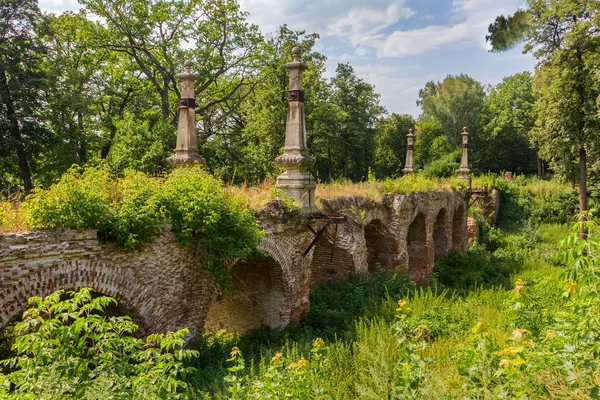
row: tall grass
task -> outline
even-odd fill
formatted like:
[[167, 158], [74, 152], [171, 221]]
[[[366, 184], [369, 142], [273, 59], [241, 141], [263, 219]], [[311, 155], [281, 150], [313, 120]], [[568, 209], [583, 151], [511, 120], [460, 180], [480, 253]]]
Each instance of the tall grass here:
[[[513, 381], [512, 358], [501, 362], [501, 350], [514, 351], [515, 334], [542, 335], [564, 306], [561, 278], [562, 266], [556, 263], [558, 244], [568, 232], [568, 224], [542, 220], [534, 209], [554, 206], [535, 200], [563, 186], [536, 180], [509, 183], [499, 179], [494, 184], [501, 189], [504, 201], [501, 228], [484, 226], [481, 240], [464, 255], [453, 254], [436, 263], [434, 277], [429, 287], [419, 287], [408, 282], [404, 276], [383, 271], [376, 276], [353, 276], [347, 281], [322, 286], [311, 291], [311, 307], [301, 326], [288, 328], [281, 332], [263, 329], [240, 336], [223, 334], [206, 339], [200, 352], [207, 356], [198, 366], [198, 375], [193, 378], [203, 395], [212, 398], [264, 398], [269, 392], [272, 398], [341, 399], [425, 398], [430, 399], [466, 398], [513, 398], [518, 391], [526, 398], [548, 398], [563, 381], [552, 375], [521, 374], [521, 382]], [[415, 176], [410, 184], [394, 182], [398, 190], [426, 190], [435, 186]], [[232, 346], [238, 346], [244, 356], [228, 357]], [[375, 194], [376, 184], [364, 185], [367, 196]], [[325, 344], [315, 349], [316, 338], [323, 338]], [[330, 193], [342, 193], [345, 187], [341, 184]], [[522, 296], [524, 310], [518, 309], [518, 296]], [[239, 391], [234, 393], [230, 382], [237, 382]], [[306, 361], [307, 369], [297, 369], [302, 362]], [[298, 390], [298, 382], [302, 382], [302, 395]]]

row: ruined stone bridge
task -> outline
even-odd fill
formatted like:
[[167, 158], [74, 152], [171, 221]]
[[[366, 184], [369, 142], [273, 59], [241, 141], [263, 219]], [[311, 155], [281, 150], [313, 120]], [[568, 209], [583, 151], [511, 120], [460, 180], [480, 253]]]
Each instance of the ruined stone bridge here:
[[264, 256], [237, 263], [231, 268], [233, 295], [219, 295], [211, 276], [202, 266], [198, 238], [191, 246], [181, 247], [172, 233], [168, 231], [136, 250], [126, 250], [112, 243], [101, 242], [94, 230], [50, 230], [0, 236], [0, 328], [17, 317], [27, 308], [27, 299], [32, 296], [45, 296], [59, 289], [74, 290], [89, 286], [97, 292], [117, 298], [131, 313], [146, 333], [167, 331], [187, 327], [194, 336], [205, 330], [224, 329], [242, 331], [265, 325], [277, 328], [299, 321], [303, 311], [309, 307], [309, 289], [318, 284], [347, 278], [352, 273], [369, 273], [379, 268], [407, 268], [412, 280], [423, 280], [430, 277], [435, 261], [452, 251], [464, 252], [466, 248], [466, 205], [464, 193], [444, 191], [384, 197], [382, 203], [362, 198], [347, 198], [321, 202], [327, 214], [346, 215], [348, 220], [337, 227], [329, 226], [318, 242], [304, 255], [315, 235], [305, 227], [310, 223], [318, 230], [323, 221], [311, 221], [305, 216], [288, 216], [277, 203], [270, 203], [259, 218], [266, 234], [260, 248]]

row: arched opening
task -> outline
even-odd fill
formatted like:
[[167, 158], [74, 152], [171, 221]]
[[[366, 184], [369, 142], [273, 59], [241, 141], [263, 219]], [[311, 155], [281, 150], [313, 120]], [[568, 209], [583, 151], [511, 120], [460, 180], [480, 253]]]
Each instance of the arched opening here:
[[383, 224], [380, 220], [374, 220], [366, 226], [364, 231], [365, 235], [365, 239], [368, 256], [367, 261], [368, 265], [368, 269], [370, 273], [376, 272], [378, 268], [392, 269], [398, 266], [395, 260], [397, 254], [395, 241], [394, 241], [392, 236], [388, 233]]
[[215, 331], [224, 329], [233, 332], [242, 332], [258, 328], [264, 325], [276, 328], [281, 326], [281, 313], [285, 298], [283, 272], [280, 265], [272, 258], [268, 256], [251, 258], [245, 262], [236, 264], [230, 271], [232, 279], [232, 295], [219, 295], [211, 304], [206, 320], [204, 328], [209, 331]]
[[[90, 314], [99, 315], [107, 318], [116, 317], [121, 317], [128, 316], [138, 326], [138, 330], [132, 335], [139, 338], [145, 338], [148, 333], [148, 329], [145, 325], [142, 318], [136, 310], [117, 300], [117, 304], [112, 303], [105, 307], [103, 312], [94, 311]], [[15, 338], [15, 326], [23, 320], [23, 314], [32, 306], [28, 304], [19, 304], [17, 313], [4, 327], [0, 328], [0, 360], [9, 358], [15, 356], [11, 348]], [[79, 290], [69, 286], [62, 288], [56, 288], [40, 296], [43, 297], [50, 295], [58, 290], [63, 289], [64, 291], [60, 299], [62, 301], [67, 300], [72, 297], [71, 292]], [[92, 291], [91, 293], [92, 299], [104, 296], [107, 296], [103, 293]]]
[[427, 252], [428, 254], [427, 243], [425, 218], [423, 214], [419, 213], [411, 224], [409, 228], [407, 239], [407, 248], [409, 260], [409, 266], [410, 276], [425, 276], [427, 271]]
[[455, 251], [460, 252], [464, 251], [464, 247], [466, 230], [466, 218], [464, 205], [461, 204], [457, 209], [454, 214], [452, 225], [452, 250]]
[[436, 261], [446, 256], [448, 251], [448, 246], [447, 229], [446, 231], [447, 223], [447, 213], [445, 209], [441, 209], [439, 212], [434, 225], [434, 229], [433, 234], [435, 255], [434, 259]]
[[86, 260], [75, 260], [46, 266], [35, 272], [27, 274], [20, 278], [18, 282], [5, 286], [0, 292], [0, 328], [4, 327], [15, 318], [20, 316], [29, 306], [28, 299], [35, 296], [42, 297], [48, 296], [58, 290], [71, 291], [76, 291], [84, 287], [91, 288], [94, 296], [106, 295], [114, 298], [118, 301], [118, 305], [109, 307], [107, 311], [108, 315], [128, 315], [139, 327], [138, 334], [143, 335], [156, 328], [149, 318], [156, 314], [161, 315], [160, 307], [155, 306], [155, 299], [137, 282], [128, 274], [119, 268], [102, 262]]
[[348, 278], [354, 270], [354, 261], [352, 256], [347, 250], [337, 246], [335, 237], [330, 238], [321, 238], [314, 247], [311, 268], [311, 274], [310, 283], [311, 287], [320, 284], [340, 281]]
[[0, 360], [3, 360], [14, 357], [16, 354], [13, 352], [12, 347], [15, 337], [14, 333], [14, 329], [17, 324], [22, 321], [22, 313], [10, 320], [3, 328], [0, 328]]

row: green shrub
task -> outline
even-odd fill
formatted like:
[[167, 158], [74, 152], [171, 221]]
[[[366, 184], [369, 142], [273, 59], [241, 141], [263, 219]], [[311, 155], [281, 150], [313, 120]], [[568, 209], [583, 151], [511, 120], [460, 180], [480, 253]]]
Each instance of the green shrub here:
[[206, 266], [215, 276], [218, 283], [227, 289], [230, 278], [225, 264], [226, 260], [244, 259], [254, 252], [261, 239], [261, 232], [253, 213], [244, 206], [242, 199], [228, 194], [222, 182], [209, 175], [202, 167], [182, 168], [176, 169], [164, 179], [149, 176], [143, 173], [127, 170], [122, 178], [111, 175], [106, 166], [81, 168], [73, 166], [60, 181], [46, 190], [38, 190], [23, 203], [26, 227], [30, 229], [52, 228], [57, 227], [97, 229], [100, 236], [118, 243], [126, 248], [134, 248], [151, 240], [152, 236], [164, 230], [167, 219], [171, 221], [173, 230], [182, 244], [190, 244], [193, 235], [199, 235], [204, 245]]
[[145, 341], [134, 337], [137, 327], [128, 317], [106, 317], [103, 312], [112, 303], [116, 304], [116, 300], [108, 297], [93, 297], [89, 289], [82, 289], [77, 292], [56, 292], [45, 298], [34, 297], [29, 300], [32, 307], [24, 313], [23, 321], [15, 326], [16, 339], [12, 349], [18, 354], [13, 358], [1, 362], [15, 370], [5, 375], [0, 374], [0, 397], [9, 395], [11, 399], [135, 399], [165, 399], [192, 398], [190, 386], [183, 379], [194, 370], [184, 364], [192, 358], [197, 356], [197, 352], [184, 349], [186, 329], [171, 333], [150, 335]]
[[460, 163], [456, 161], [457, 157], [457, 153], [452, 153], [444, 155], [440, 158], [434, 160], [424, 168], [423, 175], [427, 178], [449, 178], [456, 175], [456, 171], [459, 169]]
[[114, 182], [106, 168], [98, 167], [89, 167], [85, 168], [74, 166], [62, 176], [61, 180], [46, 190], [36, 190], [23, 204], [23, 209], [25, 224], [28, 229], [36, 229], [60, 227], [73, 228], [90, 228], [102, 231], [109, 232], [114, 220], [114, 216], [111, 196], [114, 192]]
[[115, 181], [115, 192], [119, 197], [113, 203], [113, 222], [107, 236], [127, 248], [134, 248], [143, 243], [151, 241], [152, 236], [164, 229], [166, 215], [164, 209], [161, 191], [162, 179], [150, 177], [143, 173], [127, 169], [123, 178]]
[[19, 230], [21, 224], [18, 207], [9, 202], [4, 202], [0, 201], [0, 231], [14, 231]]
[[213, 273], [221, 287], [228, 287], [230, 280], [230, 276], [225, 264], [227, 260], [239, 259], [244, 260], [254, 252], [261, 239], [261, 232], [258, 227], [258, 223], [253, 213], [249, 210], [244, 208], [240, 200], [227, 195], [224, 190], [223, 183], [210, 175], [200, 167], [175, 169], [167, 178], [162, 191], [163, 204], [172, 224], [172, 228], [182, 244], [189, 244], [193, 235], [200, 235], [206, 255], [206, 268]]
[[436, 262], [434, 269], [434, 277], [435, 281], [447, 287], [460, 292], [466, 292], [481, 286], [485, 288], [503, 287], [510, 286], [511, 283], [510, 278], [512, 274], [519, 270], [520, 262], [511, 257], [504, 257], [495, 255], [486, 249], [484, 245], [476, 244], [469, 249], [467, 253], [463, 255], [456, 253], [452, 253], [447, 257]]

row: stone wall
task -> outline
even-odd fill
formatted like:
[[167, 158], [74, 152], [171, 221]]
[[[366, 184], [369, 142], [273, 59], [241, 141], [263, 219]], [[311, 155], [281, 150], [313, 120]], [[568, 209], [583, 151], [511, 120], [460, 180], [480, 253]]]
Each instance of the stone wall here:
[[193, 334], [201, 331], [214, 291], [214, 285], [208, 272], [203, 269], [196, 252], [197, 244], [186, 247], [180, 246], [172, 233], [168, 232], [156, 237], [154, 241], [135, 250], [125, 250], [113, 244], [99, 242], [96, 231], [90, 230], [56, 230], [0, 236], [0, 327], [22, 313], [27, 308], [27, 299], [32, 296], [45, 296], [58, 289], [77, 290], [83, 287], [92, 287], [96, 292], [115, 297], [128, 308], [136, 311], [141, 322], [149, 332], [159, 332], [188, 327]]
[[[427, 280], [431, 275], [435, 260], [445, 256], [451, 251], [464, 252], [467, 246], [466, 226], [467, 214], [464, 194], [459, 192], [426, 192], [420, 193], [385, 197], [380, 204], [364, 198], [347, 198], [321, 202], [327, 213], [348, 215], [349, 221], [338, 228], [337, 237], [334, 233], [334, 227], [330, 227], [324, 239], [329, 244], [315, 247], [311, 271], [344, 271], [344, 277], [350, 272], [373, 272], [380, 268], [402, 268], [407, 270], [411, 279], [416, 281]], [[338, 275], [319, 273], [317, 278], [310, 280], [315, 283], [337, 279]], [[333, 260], [320, 252], [329, 253], [334, 243], [341, 254]], [[347, 264], [349, 260], [354, 262], [350, 269]]]
[[100, 241], [93, 230], [53, 230], [0, 236], [0, 326], [4, 326], [27, 308], [26, 299], [32, 296], [44, 296], [58, 289], [76, 290], [82, 287], [90, 287], [97, 292], [115, 297], [127, 308], [136, 312], [135, 320], [141, 322], [147, 332], [160, 332], [187, 327], [193, 336], [205, 329], [212, 331], [222, 329], [242, 331], [265, 325], [277, 328], [299, 321], [302, 314], [309, 306], [309, 291], [311, 286], [347, 278], [350, 274], [374, 272], [379, 268], [401, 268], [407, 270], [412, 280], [426, 280], [431, 276], [434, 262], [452, 250], [462, 252], [466, 249], [466, 205], [463, 193], [445, 192], [430, 192], [389, 197], [378, 203], [362, 198], [347, 198], [321, 202], [327, 214], [348, 216], [346, 222], [330, 226], [312, 249], [304, 255], [314, 237], [307, 224], [319, 231], [325, 222], [287, 214], [277, 202], [270, 203], [258, 217], [266, 235], [259, 248], [263, 254], [231, 266], [233, 285], [231, 295], [219, 294], [211, 276], [202, 266], [198, 239], [188, 247], [181, 247], [172, 233], [168, 231], [136, 250], [125, 250], [113, 244]]

